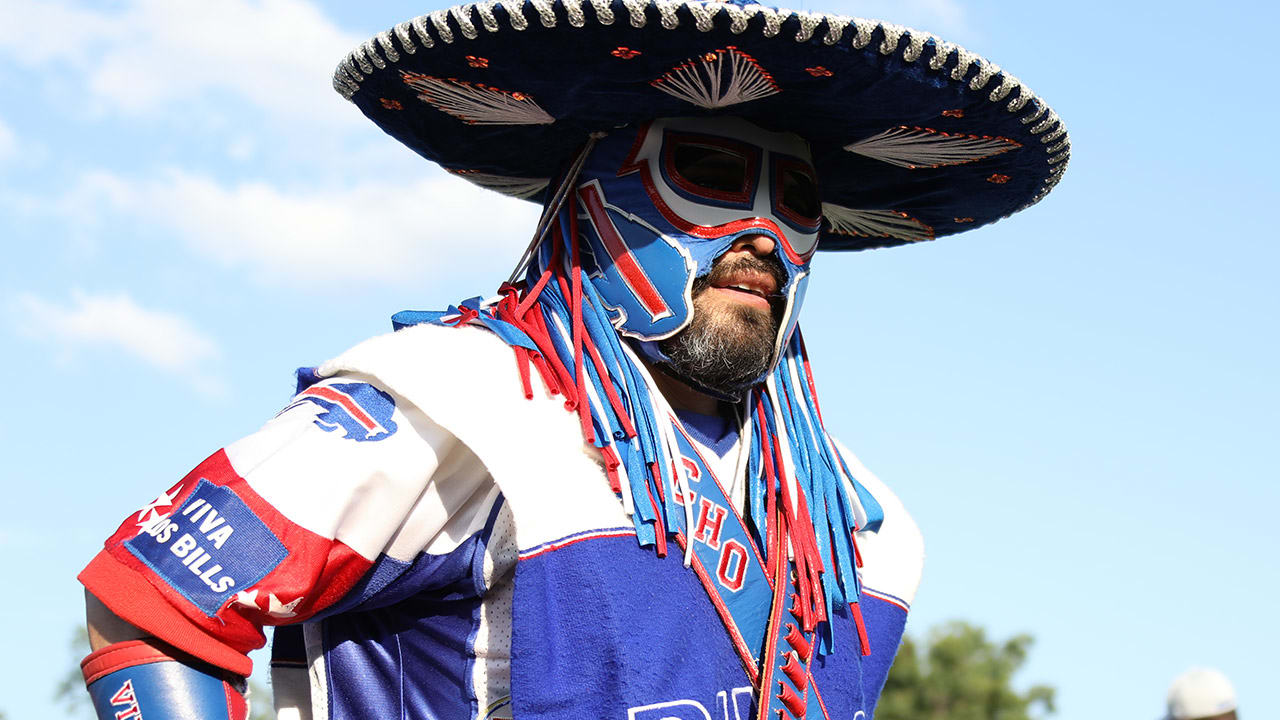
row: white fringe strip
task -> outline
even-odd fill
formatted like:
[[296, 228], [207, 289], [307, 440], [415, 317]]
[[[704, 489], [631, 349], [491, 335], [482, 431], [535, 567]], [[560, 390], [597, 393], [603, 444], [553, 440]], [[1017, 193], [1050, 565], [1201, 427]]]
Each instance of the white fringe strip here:
[[498, 192], [502, 194], [521, 199], [528, 199], [538, 195], [546, 189], [549, 183], [549, 178], [527, 178], [484, 173], [473, 171], [451, 169], [447, 171], [481, 187]]
[[899, 126], [860, 141], [844, 146], [845, 150], [897, 166], [911, 169], [940, 167], [974, 162], [1021, 147], [1020, 143], [1006, 138], [942, 132], [927, 128]]
[[934, 229], [902, 212], [887, 210], [873, 210], [853, 209], [829, 203], [822, 203], [823, 215], [827, 221], [830, 231], [839, 234], [861, 237], [876, 237], [900, 239], [909, 242], [920, 242], [934, 239]]
[[770, 75], [761, 68], [752, 57], [733, 47], [728, 47], [685, 61], [649, 84], [667, 94], [706, 109], [716, 109], [751, 101], [779, 93], [779, 88]]
[[418, 97], [432, 106], [469, 124], [482, 125], [517, 125], [550, 124], [556, 120], [541, 108], [531, 96], [454, 79], [443, 79], [411, 72], [400, 71], [404, 82], [418, 92]]
[[[689, 481], [688, 472], [680, 458], [675, 432], [670, 420], [674, 412], [644, 364], [627, 342], [620, 345], [624, 353], [645, 382], [662, 437], [662, 448], [664, 457], [659, 459], [673, 469], [673, 478], [684, 501], [682, 505], [685, 518], [686, 545], [682, 559], [685, 567], [689, 567], [693, 559], [694, 493]], [[630, 495], [629, 491], [624, 490], [624, 495]]]

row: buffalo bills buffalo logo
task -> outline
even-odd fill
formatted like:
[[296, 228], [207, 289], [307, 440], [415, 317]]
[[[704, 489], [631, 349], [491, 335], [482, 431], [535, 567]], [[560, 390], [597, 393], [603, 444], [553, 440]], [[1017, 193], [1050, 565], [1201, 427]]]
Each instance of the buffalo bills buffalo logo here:
[[328, 432], [344, 430], [344, 438], [361, 442], [380, 441], [396, 433], [397, 425], [392, 419], [396, 404], [391, 396], [367, 383], [353, 382], [314, 385], [300, 392], [292, 403], [283, 412], [308, 402], [319, 406], [323, 411], [317, 414], [314, 421], [317, 426]]

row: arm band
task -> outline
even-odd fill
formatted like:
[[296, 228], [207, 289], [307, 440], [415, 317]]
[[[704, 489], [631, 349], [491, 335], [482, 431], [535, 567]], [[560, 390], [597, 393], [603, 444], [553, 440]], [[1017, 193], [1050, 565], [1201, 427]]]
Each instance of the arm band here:
[[145, 640], [134, 640], [110, 645], [92, 653], [82, 661], [81, 667], [98, 719], [105, 720], [245, 720], [248, 714], [244, 679], [229, 675], [217, 668]]

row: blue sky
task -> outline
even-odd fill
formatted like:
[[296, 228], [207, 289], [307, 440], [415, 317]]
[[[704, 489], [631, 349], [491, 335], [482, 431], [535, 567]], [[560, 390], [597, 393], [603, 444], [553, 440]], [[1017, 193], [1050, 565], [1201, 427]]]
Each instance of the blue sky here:
[[[1236, 682], [1245, 718], [1280, 716], [1273, 680], [1280, 634], [1270, 616], [1280, 584], [1277, 448], [1280, 400], [1276, 370], [1280, 250], [1269, 213], [1278, 203], [1273, 54], [1267, 35], [1280, 18], [1272, 3], [1014, 3], [1001, 0], [884, 0], [839, 4], [823, 0], [795, 6], [885, 19], [930, 30], [1006, 67], [1040, 93], [1064, 118], [1074, 143], [1071, 169], [1044, 203], [994, 226], [920, 246], [818, 258], [802, 318], [829, 426], [902, 496], [926, 534], [929, 560], [910, 624], [915, 633], [953, 617], [980, 623], [998, 638], [1026, 631], [1038, 639], [1019, 682], [1056, 685], [1061, 718], [1159, 716], [1168, 680], [1192, 664], [1217, 665]], [[382, 134], [328, 87], [340, 55], [365, 37], [436, 6], [294, 0], [124, 0], [108, 3], [0, 1], [0, 341], [10, 359], [8, 412], [1, 415], [0, 565], [12, 582], [0, 605], [6, 685], [0, 708], [12, 718], [51, 716], [52, 687], [71, 661], [66, 639], [82, 615], [75, 574], [122, 518], [215, 449], [253, 430], [287, 401], [293, 367], [322, 361], [366, 337], [387, 330], [394, 310], [433, 307], [491, 290], [506, 276], [536, 217], [533, 209], [448, 178]]]

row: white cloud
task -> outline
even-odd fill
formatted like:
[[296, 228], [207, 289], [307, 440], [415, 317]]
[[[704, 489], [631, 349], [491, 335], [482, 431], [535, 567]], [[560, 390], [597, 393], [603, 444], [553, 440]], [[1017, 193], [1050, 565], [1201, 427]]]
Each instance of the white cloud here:
[[29, 64], [41, 64], [58, 59], [66, 59], [81, 63], [85, 61], [90, 44], [97, 38], [117, 31], [116, 24], [110, 16], [76, 8], [67, 3], [54, 1], [50, 2], [25, 2], [7, 3], [4, 9], [5, 22], [0, 25], [0, 49], [10, 52], [16, 60]]
[[[346, 32], [308, 0], [137, 0], [85, 7], [68, 0], [10, 3], [0, 27], [0, 54], [9, 54], [15, 62], [31, 66], [65, 63], [98, 105], [131, 114], [163, 111], [166, 105], [203, 97], [210, 91], [228, 91], [278, 116], [312, 127], [318, 124], [354, 127], [364, 121], [334, 94], [316, 90], [327, 85], [338, 60], [366, 37]], [[813, 9], [877, 18], [933, 32], [955, 43], [976, 40], [959, 0], [864, 0], [854, 8], [834, 0], [815, 0]]]
[[134, 115], [201, 96], [210, 91], [228, 91], [280, 117], [304, 119], [309, 123], [355, 124], [357, 119], [337, 96], [314, 91], [325, 86], [338, 59], [364, 38], [345, 33], [306, 0], [224, 0], [214, 3], [197, 0], [133, 0], [104, 9], [86, 9], [67, 2], [22, 2], [6, 6], [0, 29], [0, 52], [25, 65], [64, 64], [81, 77], [85, 90], [103, 106]]
[[61, 204], [80, 213], [121, 212], [149, 226], [169, 229], [197, 253], [232, 268], [246, 268], [266, 282], [284, 282], [296, 286], [351, 285], [436, 279], [484, 265], [503, 275], [515, 261], [536, 224], [538, 209], [532, 204], [503, 197], [442, 173], [412, 184], [363, 180], [345, 188], [316, 192], [288, 191], [261, 181], [225, 186], [207, 177], [171, 170], [160, 180], [132, 181], [107, 173], [88, 174]]
[[[283, 281], [296, 286], [340, 281], [354, 283], [435, 279], [484, 262], [504, 277], [536, 223], [536, 209], [527, 203], [505, 199], [435, 171], [422, 181], [394, 182], [386, 178], [416, 174], [415, 157], [366, 126], [363, 117], [332, 92], [320, 91], [337, 59], [363, 38], [347, 34], [307, 0], [137, 0], [80, 6], [68, 0], [11, 3], [0, 26], [0, 53], [16, 62], [74, 77], [97, 103], [120, 112], [165, 114], [168, 107], [232, 95], [265, 110], [291, 130], [238, 128], [220, 139], [230, 159], [253, 166], [310, 168], [319, 161], [325, 178], [343, 177], [343, 187], [314, 191], [268, 182], [225, 182], [204, 169], [174, 169], [146, 178], [134, 176], [142, 167], [87, 174], [57, 201], [47, 197], [0, 198], [0, 204], [25, 203], [58, 215], [88, 247], [123, 236], [98, 230], [115, 226], [119, 216], [172, 235], [202, 256], [230, 268], [244, 269], [268, 282]], [[856, 12], [919, 26], [958, 40], [947, 28], [965, 23], [959, 0], [865, 0]], [[286, 146], [307, 156], [272, 165]], [[205, 136], [187, 135], [177, 143], [199, 144]], [[831, 11], [849, 11], [832, 0], [823, 0]], [[352, 136], [365, 145], [352, 149]]]
[[203, 394], [218, 395], [223, 391], [222, 381], [209, 373], [209, 365], [221, 356], [221, 350], [215, 341], [192, 325], [188, 320], [177, 314], [141, 307], [128, 294], [93, 295], [74, 290], [70, 306], [59, 305], [31, 294], [20, 294], [14, 299], [13, 308], [20, 329], [24, 334], [53, 342], [68, 354], [84, 348], [105, 348], [124, 353], [154, 368], [183, 377]]

